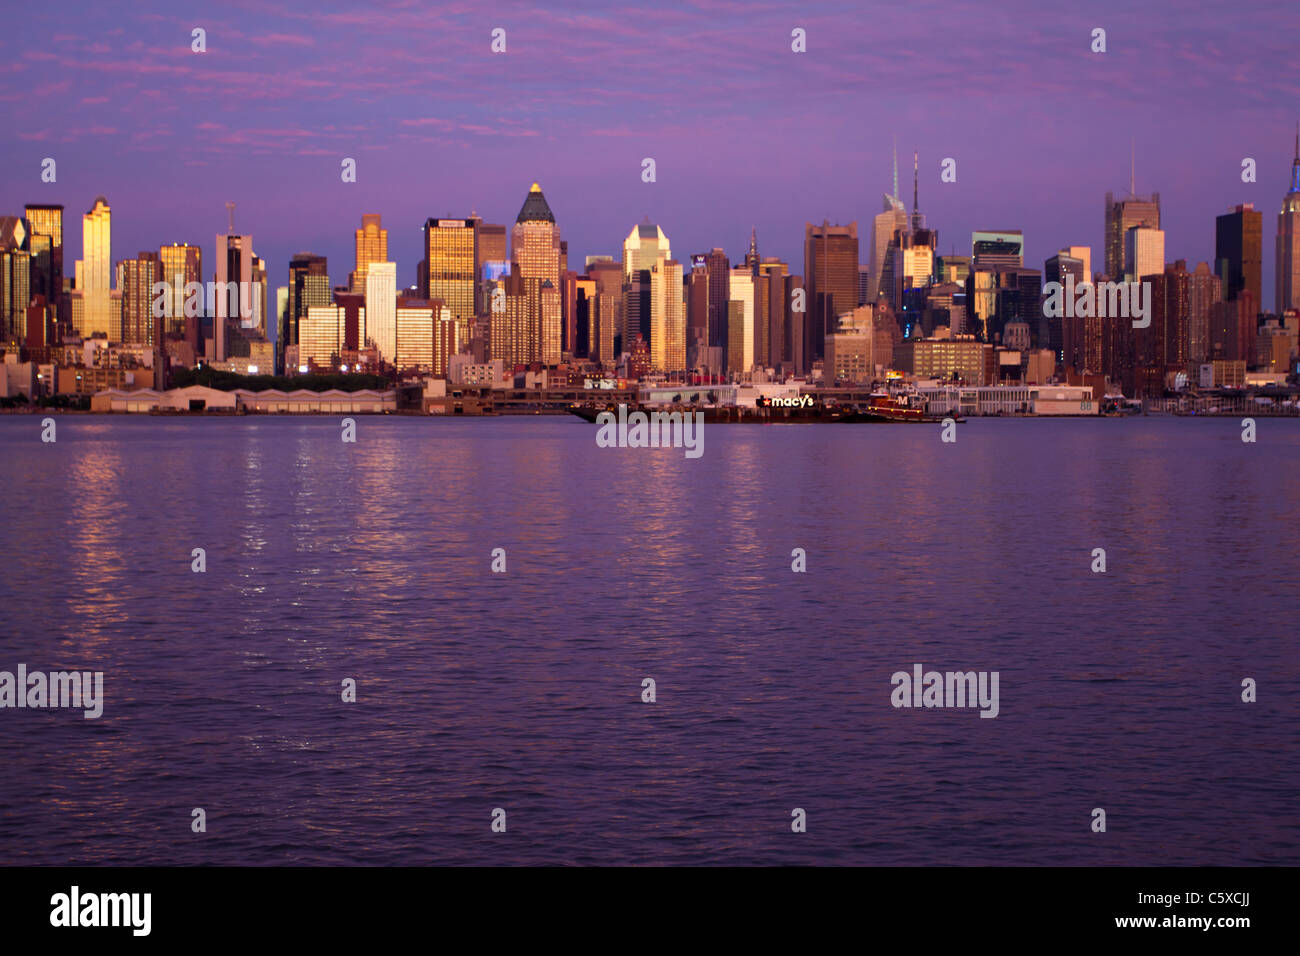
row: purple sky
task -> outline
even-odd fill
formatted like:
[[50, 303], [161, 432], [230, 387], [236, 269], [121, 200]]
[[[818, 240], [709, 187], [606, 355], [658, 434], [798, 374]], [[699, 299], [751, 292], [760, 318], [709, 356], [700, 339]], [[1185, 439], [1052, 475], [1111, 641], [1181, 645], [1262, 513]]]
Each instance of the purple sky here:
[[[336, 284], [352, 269], [352, 234], [363, 212], [382, 213], [401, 285], [413, 284], [421, 225], [427, 216], [465, 216], [474, 208], [489, 222], [512, 223], [532, 181], [540, 181], [579, 270], [585, 254], [619, 254], [622, 239], [646, 214], [663, 227], [679, 260], [717, 245], [741, 257], [756, 225], [761, 254], [781, 256], [802, 273], [803, 222], [858, 220], [865, 259], [871, 219], [891, 181], [891, 134], [898, 138], [901, 191], [910, 208], [912, 149], [920, 150], [920, 204], [945, 252], [968, 253], [972, 229], [1024, 229], [1031, 268], [1064, 244], [1088, 244], [1100, 269], [1104, 192], [1128, 189], [1130, 138], [1136, 140], [1138, 192], [1161, 192], [1168, 260], [1212, 258], [1215, 216], [1244, 201], [1264, 211], [1264, 304], [1272, 307], [1276, 212], [1287, 189], [1300, 99], [1300, 8], [1291, 0], [1252, 2], [953, 3], [805, 4], [736, 0], [691, 4], [570, 4], [565, 12], [528, 4], [408, 0], [372, 5], [318, 1], [269, 12], [265, 3], [224, 0], [220, 3], [35, 4], [9, 10], [0, 50], [0, 100], [6, 117], [0, 214], [20, 214], [24, 202], [64, 203], [68, 266], [80, 253], [80, 216], [101, 192], [112, 204], [114, 259], [175, 240], [202, 244], [208, 274], [215, 234], [226, 229], [225, 200], [237, 201], [236, 221], [282, 285], [293, 251], [327, 254]], [[940, 184], [940, 160], [957, 159], [957, 183]], [[340, 182], [341, 158], [357, 159], [358, 183]], [[1108, 53], [1089, 52], [1092, 28], [1106, 28]], [[40, 183], [41, 160], [57, 160], [58, 183]], [[1241, 183], [1241, 160], [1257, 159], [1258, 183]], [[489, 52], [494, 27], [507, 30], [507, 54]], [[207, 30], [207, 53], [190, 52], [192, 28]], [[656, 159], [658, 182], [641, 182], [641, 158]], [[806, 29], [808, 53], [792, 54], [790, 32]]]

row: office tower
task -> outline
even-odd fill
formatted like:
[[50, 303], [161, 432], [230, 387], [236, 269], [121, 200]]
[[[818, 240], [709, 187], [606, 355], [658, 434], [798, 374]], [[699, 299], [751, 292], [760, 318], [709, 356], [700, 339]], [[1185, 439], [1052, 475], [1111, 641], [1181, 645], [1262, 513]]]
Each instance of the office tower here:
[[422, 300], [440, 300], [462, 327], [463, 338], [467, 342], [470, 321], [478, 312], [479, 271], [480, 252], [478, 241], [479, 218], [474, 216], [463, 219], [427, 219], [423, 228], [424, 272], [419, 289]]
[[591, 354], [593, 335], [596, 283], [586, 275], [574, 277], [572, 284], [574, 300], [573, 307], [573, 340], [570, 352], [575, 359], [588, 358]]
[[16, 347], [27, 338], [27, 311], [32, 299], [31, 290], [32, 266], [30, 253], [25, 247], [28, 237], [23, 221], [16, 217], [1, 217], [0, 222], [0, 343]]
[[638, 332], [650, 345], [653, 355], [651, 289], [650, 272], [659, 261], [671, 258], [670, 242], [660, 227], [648, 221], [633, 227], [623, 244], [622, 262], [624, 283], [624, 299], [626, 307], [623, 335], [624, 348]]
[[785, 349], [790, 361], [792, 372], [796, 375], [806, 375], [810, 369], [811, 363], [806, 350], [807, 334], [807, 311], [795, 311], [792, 305], [796, 292], [805, 296], [802, 277], [797, 275], [785, 276], [785, 286], [784, 299], [788, 323], [788, 332], [786, 336]]
[[359, 352], [365, 349], [367, 340], [365, 299], [362, 295], [335, 290], [332, 303], [343, 310], [341, 322], [341, 348], [340, 359], [353, 364], [359, 361]]
[[709, 346], [726, 347], [729, 319], [729, 288], [730, 266], [728, 258], [722, 248], [715, 247], [704, 257], [709, 278]]
[[111, 255], [111, 208], [102, 195], [97, 197], [92, 207], [83, 217], [83, 256], [75, 265], [76, 288], [80, 292], [82, 315], [80, 333], [85, 337], [100, 335], [108, 337], [110, 341], [120, 341], [120, 328], [113, 328], [111, 293], [112, 262]]
[[770, 348], [770, 299], [767, 278], [763, 276], [753, 275], [754, 287], [753, 333], [754, 351], [755, 368], [765, 368], [768, 364]]
[[[1082, 317], [1076, 316], [1072, 304], [1069, 309], [1062, 308], [1059, 316], [1043, 316], [1048, 324], [1048, 344], [1039, 346], [1050, 348], [1055, 352], [1057, 362], [1071, 368], [1077, 368], [1083, 348]], [[1060, 283], [1063, 304], [1067, 289], [1072, 290], [1086, 282], [1090, 282], [1083, 259], [1070, 254], [1069, 249], [1063, 249], [1045, 261], [1043, 275], [1044, 283]]]
[[1024, 242], [1023, 233], [1019, 230], [1007, 230], [1005, 231], [978, 231], [972, 233], [972, 269], [990, 269], [997, 270], [1023, 267], [1023, 254]]
[[858, 240], [856, 222], [832, 226], [825, 220], [821, 226], [805, 223], [804, 282], [807, 290], [809, 315], [805, 353], [812, 358], [821, 357], [826, 335], [838, 326], [838, 315], [856, 309], [857, 295]]
[[508, 262], [506, 226], [501, 224], [484, 224], [479, 225], [480, 258], [482, 262]]
[[692, 255], [691, 260], [691, 270], [686, 280], [687, 324], [687, 359], [688, 367], [695, 368], [700, 364], [698, 357], [703, 349], [709, 347], [709, 296], [710, 290], [707, 257], [703, 255]]
[[728, 328], [726, 358], [726, 371], [731, 376], [738, 376], [748, 371], [751, 366], [747, 359], [747, 353], [745, 345], [747, 329], [752, 331], [752, 324], [746, 317], [746, 309], [743, 301], [733, 299], [728, 301]]
[[1085, 281], [1092, 282], [1093, 278], [1091, 255], [1091, 249], [1087, 246], [1069, 246], [1060, 250], [1061, 254], [1080, 260], [1083, 264], [1083, 276]]
[[1284, 198], [1277, 218], [1275, 300], [1275, 310], [1280, 316], [1285, 310], [1300, 309], [1300, 126], [1298, 126], [1290, 189]]
[[275, 326], [277, 331], [275, 368], [276, 374], [284, 374], [286, 369], [285, 358], [286, 345], [288, 341], [287, 337], [290, 291], [288, 286], [277, 286], [276, 291], [276, 301]]
[[840, 316], [835, 330], [827, 336], [824, 348], [823, 384], [830, 387], [862, 383], [872, 383], [874, 376], [873, 322], [874, 306], [864, 305]]
[[1134, 330], [1134, 363], [1135, 397], [1162, 397], [1170, 375], [1188, 370], [1188, 356], [1190, 305], [1190, 274], [1183, 259], [1174, 263], [1166, 265], [1162, 273], [1148, 276], [1144, 281], [1150, 282], [1150, 322], [1147, 327]]
[[1223, 282], [1221, 278], [1213, 272], [1208, 263], [1201, 262], [1188, 280], [1188, 326], [1187, 361], [1190, 370], [1214, 358], [1211, 330], [1211, 314], [1215, 305], [1222, 301]]
[[362, 227], [355, 231], [354, 271], [349, 275], [349, 289], [352, 293], [364, 296], [366, 275], [371, 262], [388, 262], [388, 232], [382, 226], [380, 214], [362, 214]]
[[1159, 275], [1164, 270], [1164, 234], [1163, 230], [1144, 227], [1135, 227], [1126, 232], [1123, 263], [1124, 275], [1128, 281], [1140, 281], [1148, 276]]
[[[536, 345], [537, 355], [532, 361], [539, 361], [546, 366], [557, 366], [562, 360], [562, 307], [560, 290], [549, 279], [540, 283], [538, 313], [539, 339]], [[680, 274], [678, 284], [680, 289]]]
[[1261, 302], [1262, 284], [1262, 212], [1254, 209], [1253, 204], [1239, 204], [1226, 214], [1216, 217], [1216, 261], [1219, 265], [1219, 274], [1224, 280], [1224, 294], [1226, 299], [1238, 299], [1243, 291], [1249, 292], [1257, 304]]
[[866, 264], [860, 264], [858, 268], [858, 305], [860, 306], [870, 301], [874, 301], [874, 297], [870, 296], [870, 266]]
[[617, 313], [617, 295], [597, 290], [595, 297], [594, 308], [592, 353], [590, 357], [605, 368], [613, 367], [615, 361], [614, 332]]
[[729, 371], [750, 372], [755, 364], [755, 326], [754, 322], [755, 308], [755, 280], [748, 267], [738, 266], [731, 270], [729, 280], [730, 298], [728, 306], [729, 321], [727, 365]]
[[367, 337], [378, 350], [382, 361], [392, 365], [396, 359], [396, 264], [391, 262], [377, 263], [372, 261], [367, 268], [365, 304]]
[[[872, 289], [868, 301], [873, 302], [881, 296], [888, 296], [893, 288], [892, 272], [889, 260], [890, 250], [896, 236], [906, 231], [908, 224], [908, 218], [904, 204], [895, 196], [883, 194], [883, 211], [873, 218], [872, 259], [870, 270]], [[887, 278], [886, 271], [890, 270]]]
[[1234, 298], [1228, 298], [1212, 304], [1210, 310], [1210, 339], [1211, 359], [1254, 362], [1255, 339], [1257, 328], [1258, 303], [1249, 289], [1244, 289]]
[[601, 323], [601, 335], [608, 333], [614, 356], [619, 354], [623, 348], [621, 323], [623, 319], [623, 271], [621, 263], [608, 256], [589, 257], [587, 265], [587, 275], [596, 285], [595, 293], [597, 297], [609, 295], [608, 308], [613, 311], [601, 311], [598, 318]]
[[659, 259], [651, 270], [652, 324], [650, 341], [652, 369], [663, 373], [686, 371], [686, 322], [681, 263], [671, 259]]
[[951, 254], [953, 255], [937, 256], [935, 263], [935, 283], [954, 283], [964, 286], [972, 266], [972, 256]]
[[[265, 261], [259, 256], [252, 255], [252, 305], [253, 313], [250, 321], [241, 322], [241, 328], [245, 330], [240, 337], [248, 339], [259, 339], [265, 341], [270, 340], [270, 333], [274, 331], [269, 322], [268, 298], [269, 282]], [[249, 354], [241, 351], [241, 355]]]
[[670, 259], [671, 255], [669, 240], [658, 225], [647, 222], [633, 227], [623, 244], [623, 256], [622, 260], [624, 279], [630, 281], [637, 272], [650, 271], [660, 259]]
[[442, 316], [445, 308], [439, 303], [431, 303], [425, 300], [398, 296], [395, 306], [395, 348], [392, 364], [399, 372], [417, 372], [429, 374], [434, 370], [436, 320]]
[[[326, 371], [338, 368], [341, 357], [347, 349], [349, 322], [349, 309], [347, 305], [330, 303], [326, 305], [312, 305], [307, 308], [299, 322], [299, 340], [296, 346], [299, 366], [308, 368], [313, 371]], [[364, 324], [365, 307], [360, 307], [358, 319]], [[368, 272], [384, 264], [372, 263], [368, 268]]]
[[193, 318], [201, 317], [206, 306], [202, 291], [203, 278], [201, 248], [187, 243], [174, 243], [160, 247], [158, 255], [160, 266], [159, 281], [167, 284], [163, 304], [163, 320], [164, 334], [185, 335], [187, 330], [185, 304], [187, 300], [191, 303], [189, 311], [196, 313]]
[[536, 278], [525, 280], [511, 271], [494, 282], [493, 286], [502, 292], [502, 308], [493, 307], [489, 315], [488, 360], [501, 360], [507, 372], [535, 361], [540, 335], [539, 307], [540, 281]]
[[756, 320], [759, 324], [756, 337], [757, 361], [759, 365], [780, 370], [791, 358], [789, 351], [790, 321], [789, 300], [786, 295], [786, 280], [788, 276], [788, 264], [775, 257], [766, 257], [759, 262], [756, 280], [756, 301], [763, 304], [762, 310], [756, 310]]
[[162, 347], [164, 317], [153, 317], [153, 287], [155, 282], [162, 282], [162, 263], [159, 254], [150, 251], [141, 253], [135, 258], [122, 261], [119, 286], [122, 294], [122, 342], [130, 344], [145, 345], [160, 351]]
[[[29, 246], [33, 253], [31, 291], [33, 296], [43, 295], [59, 321], [67, 321], [62, 308], [64, 267], [63, 258], [63, 205], [28, 204], [25, 208], [25, 217], [29, 234]], [[39, 236], [49, 239], [48, 244], [37, 241]]]
[[1158, 192], [1146, 198], [1133, 195], [1133, 182], [1131, 181], [1130, 198], [1116, 201], [1110, 192], [1106, 192], [1105, 203], [1104, 232], [1105, 243], [1104, 254], [1105, 277], [1117, 282], [1124, 273], [1125, 238], [1130, 229], [1138, 227], [1160, 230], [1160, 200]]
[[558, 287], [560, 276], [560, 234], [553, 214], [538, 184], [533, 182], [513, 226], [511, 258], [512, 272], [524, 279], [534, 279], [551, 282], [553, 287]]
[[[300, 323], [307, 310], [313, 307], [329, 305], [333, 301], [327, 261], [327, 257], [307, 252], [301, 252], [291, 258], [289, 268], [288, 336], [284, 345], [300, 344]], [[364, 288], [365, 280], [364, 276], [354, 276], [353, 288]]]
[[255, 316], [253, 303], [254, 289], [252, 236], [234, 233], [233, 215], [234, 203], [228, 202], [228, 233], [216, 235], [215, 288], [215, 315], [213, 319], [213, 352], [210, 359], [219, 362], [225, 361], [229, 353], [228, 340], [233, 327], [252, 324]]

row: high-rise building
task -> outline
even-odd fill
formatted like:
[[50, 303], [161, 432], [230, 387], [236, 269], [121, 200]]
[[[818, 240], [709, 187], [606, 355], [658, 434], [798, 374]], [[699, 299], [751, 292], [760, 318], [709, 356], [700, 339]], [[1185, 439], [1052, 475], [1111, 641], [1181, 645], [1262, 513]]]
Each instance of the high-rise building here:
[[730, 266], [728, 258], [723, 248], [715, 247], [704, 257], [709, 279], [709, 346], [726, 347], [729, 319], [729, 288]]
[[1145, 277], [1158, 275], [1164, 272], [1164, 231], [1159, 229], [1144, 227], [1133, 227], [1125, 235], [1123, 273], [1128, 281], [1142, 281]]
[[857, 307], [858, 238], [856, 221], [845, 225], [832, 225], [826, 220], [819, 226], [806, 222], [804, 254], [804, 282], [808, 298], [807, 354], [811, 357], [821, 357], [826, 336], [838, 327], [838, 316]]
[[233, 203], [227, 203], [230, 214], [228, 233], [216, 235], [215, 283], [215, 315], [213, 319], [213, 351], [211, 361], [224, 362], [229, 354], [229, 338], [236, 327], [252, 327], [256, 322], [257, 317], [254, 307], [254, 255], [251, 235], [235, 234], [233, 223]]
[[28, 243], [30, 239], [24, 219], [17, 217], [0, 217], [0, 343], [16, 347], [27, 339], [27, 310], [32, 298], [31, 287], [33, 268]]
[[476, 216], [462, 219], [428, 219], [423, 226], [425, 271], [420, 288], [421, 299], [439, 300], [464, 329], [463, 339], [467, 341], [470, 322], [478, 312], [479, 268], [480, 256], [478, 232], [480, 221]]
[[81, 296], [82, 327], [77, 330], [84, 336], [104, 335], [111, 341], [120, 341], [120, 327], [114, 327], [111, 296], [112, 261], [111, 254], [111, 208], [102, 195], [97, 197], [92, 207], [83, 217], [83, 242], [82, 259], [77, 260], [75, 270], [75, 285]]
[[371, 262], [368, 267], [365, 303], [367, 336], [378, 350], [382, 361], [393, 365], [397, 358], [396, 297], [396, 264], [392, 262]]
[[[300, 344], [300, 321], [311, 307], [330, 305], [332, 301], [332, 292], [328, 270], [327, 257], [307, 252], [301, 252], [291, 258], [289, 266], [289, 292], [287, 337], [283, 340], [285, 345]], [[353, 275], [353, 288], [364, 288], [365, 277]]]
[[160, 254], [149, 251], [140, 253], [135, 259], [122, 260], [119, 287], [122, 294], [122, 327], [121, 338], [124, 343], [144, 345], [161, 352], [164, 323], [163, 317], [154, 317], [152, 308], [154, 283], [163, 281]]
[[727, 367], [729, 371], [749, 372], [755, 365], [754, 317], [755, 313], [755, 280], [748, 267], [740, 266], [731, 269], [729, 281], [729, 329], [727, 351]]
[[[63, 257], [63, 205], [28, 204], [24, 210], [30, 236], [29, 242], [33, 255], [32, 295], [44, 295], [59, 321], [67, 321], [62, 307], [64, 266]], [[48, 237], [48, 255], [45, 254], [45, 244], [36, 242], [37, 237]]]
[[1092, 282], [1093, 278], [1091, 254], [1091, 249], [1087, 246], [1077, 246], [1071, 245], [1060, 250], [1061, 253], [1069, 257], [1080, 260], [1083, 264], [1083, 272], [1084, 280], [1088, 282]]
[[681, 263], [671, 259], [659, 259], [651, 269], [652, 323], [650, 343], [651, 351], [651, 369], [662, 372], [686, 371], [686, 322]]
[[511, 271], [523, 279], [536, 279], [551, 282], [553, 287], [558, 288], [560, 277], [560, 233], [554, 216], [539, 185], [533, 182], [517, 217], [512, 233]]
[[972, 269], [991, 269], [998, 270], [1023, 267], [1024, 238], [1021, 230], [1006, 230], [1004, 231], [977, 231], [972, 233]]
[[159, 247], [160, 276], [158, 280], [167, 284], [163, 305], [163, 316], [164, 334], [183, 335], [192, 330], [191, 325], [186, 323], [186, 302], [191, 301], [190, 311], [198, 313], [190, 317], [195, 320], [192, 324], [195, 330], [206, 306], [201, 290], [197, 298], [193, 297], [196, 285], [202, 288], [203, 279], [201, 247], [185, 243], [174, 243]]
[[1290, 189], [1284, 198], [1277, 218], [1275, 297], [1275, 311], [1280, 315], [1287, 310], [1300, 309], [1300, 126], [1298, 126]]
[[349, 277], [349, 288], [352, 293], [364, 296], [366, 276], [370, 262], [388, 262], [388, 231], [383, 228], [380, 214], [362, 214], [362, 227], [355, 231], [355, 245], [354, 270]]
[[[1075, 316], [1072, 307], [1067, 315], [1044, 317], [1048, 328], [1047, 342], [1040, 341], [1040, 348], [1049, 348], [1055, 353], [1055, 361], [1068, 367], [1074, 367], [1082, 347], [1081, 317]], [[1082, 258], [1072, 255], [1068, 249], [1063, 249], [1045, 261], [1043, 275], [1044, 283], [1058, 283], [1064, 288], [1075, 288], [1086, 282], [1091, 282], [1085, 262]]]
[[1116, 201], [1110, 192], [1106, 192], [1104, 226], [1105, 247], [1104, 266], [1106, 278], [1117, 282], [1124, 273], [1125, 237], [1130, 229], [1138, 227], [1160, 230], [1160, 198], [1157, 192], [1148, 197], [1132, 195], [1133, 184], [1131, 183], [1130, 198]]
[[1249, 292], [1257, 304], [1261, 302], [1262, 284], [1262, 212], [1254, 209], [1253, 204], [1239, 204], [1231, 212], [1216, 217], [1216, 250], [1215, 257], [1224, 286], [1225, 299], [1238, 299], [1243, 292]]
[[760, 327], [756, 338], [758, 351], [756, 358], [758, 364], [779, 370], [785, 364], [792, 360], [789, 347], [791, 331], [789, 301], [786, 292], [786, 282], [789, 271], [788, 264], [775, 257], [765, 257], [760, 261], [756, 278], [756, 300], [763, 302]]

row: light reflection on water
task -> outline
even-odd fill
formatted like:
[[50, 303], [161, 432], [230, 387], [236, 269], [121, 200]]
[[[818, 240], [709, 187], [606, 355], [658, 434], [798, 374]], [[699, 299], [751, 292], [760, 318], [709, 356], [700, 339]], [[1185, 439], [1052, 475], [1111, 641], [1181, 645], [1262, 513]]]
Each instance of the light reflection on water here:
[[[103, 669], [107, 712], [98, 722], [65, 711], [0, 711], [0, 836], [0, 862], [339, 863], [495, 862], [1293, 864], [1300, 861], [1293, 808], [1297, 661], [1291, 629], [1300, 430], [1268, 419], [1255, 446], [1241, 444], [1234, 421], [969, 422], [948, 446], [929, 428], [711, 426], [700, 460], [675, 449], [597, 449], [592, 428], [574, 419], [478, 420], [359, 418], [357, 444], [342, 444], [337, 419], [60, 419], [58, 443], [44, 446], [24, 416], [0, 416], [0, 474], [5, 490], [0, 669]], [[1000, 671], [1002, 715], [891, 709], [889, 675], [911, 665]], [[1095, 841], [1086, 824], [1093, 805], [1124, 821], [1124, 840]], [[509, 808], [510, 841], [491, 840], [491, 807]], [[1258, 704], [1238, 702], [1241, 677], [1261, 680]], [[192, 807], [208, 810], [207, 840], [189, 833]], [[809, 810], [809, 833], [789, 833], [793, 806]], [[1107, 574], [1089, 572], [1094, 547], [1107, 549]], [[640, 703], [642, 678], [657, 680], [657, 703]], [[341, 680], [357, 680], [358, 703], [341, 703]], [[495, 547], [507, 550], [507, 574], [489, 571]], [[808, 573], [791, 573], [794, 547], [807, 550]], [[207, 573], [190, 571], [192, 548], [206, 549]]]

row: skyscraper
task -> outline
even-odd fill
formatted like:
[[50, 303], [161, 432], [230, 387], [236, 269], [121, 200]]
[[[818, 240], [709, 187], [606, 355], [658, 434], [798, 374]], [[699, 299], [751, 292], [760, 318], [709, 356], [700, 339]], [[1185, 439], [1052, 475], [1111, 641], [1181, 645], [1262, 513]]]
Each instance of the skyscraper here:
[[1277, 221], [1276, 252], [1275, 309], [1279, 315], [1289, 309], [1300, 309], [1300, 125], [1298, 125], [1290, 188], [1283, 200]]
[[383, 361], [393, 365], [397, 358], [396, 299], [396, 264], [391, 262], [371, 262], [368, 267], [365, 306], [367, 335], [377, 348]]
[[804, 281], [807, 292], [810, 317], [806, 331], [806, 354], [811, 358], [821, 357], [826, 335], [838, 328], [838, 316], [857, 307], [858, 238], [856, 221], [845, 225], [831, 225], [825, 220], [821, 226], [805, 223]]
[[653, 353], [653, 313], [654, 303], [651, 274], [657, 263], [671, 258], [670, 242], [661, 228], [648, 221], [633, 227], [623, 244], [622, 264], [624, 285], [623, 296], [625, 307], [622, 341], [625, 351], [638, 334], [650, 345]]
[[1160, 200], [1158, 192], [1146, 198], [1132, 195], [1133, 182], [1130, 183], [1130, 198], [1116, 201], [1110, 192], [1106, 192], [1104, 228], [1105, 247], [1104, 268], [1108, 279], [1118, 281], [1124, 271], [1124, 246], [1126, 233], [1135, 226], [1160, 230]]
[[150, 251], [141, 253], [135, 258], [121, 262], [122, 321], [122, 342], [148, 346], [160, 351], [165, 318], [152, 315], [153, 283], [162, 281], [162, 264], [159, 254]]
[[1159, 229], [1144, 227], [1135, 227], [1128, 230], [1125, 235], [1123, 273], [1128, 281], [1142, 281], [1145, 277], [1160, 275], [1164, 270], [1164, 231]]
[[349, 287], [351, 292], [364, 296], [366, 276], [370, 262], [388, 262], [388, 231], [382, 227], [380, 214], [362, 214], [362, 228], [355, 230], [355, 247], [354, 270], [349, 277]]
[[651, 348], [651, 369], [663, 372], [686, 371], [686, 330], [682, 267], [676, 260], [660, 258], [651, 269], [652, 321], [650, 344]]
[[1262, 212], [1254, 209], [1253, 204], [1239, 204], [1231, 212], [1216, 217], [1216, 248], [1215, 259], [1224, 282], [1224, 299], [1240, 299], [1242, 292], [1250, 292], [1257, 307], [1261, 301], [1262, 283]]
[[[283, 332], [283, 346], [300, 344], [300, 324], [310, 308], [331, 305], [332, 293], [326, 257], [307, 252], [301, 252], [290, 259], [289, 273], [288, 329]], [[364, 288], [365, 277], [353, 275], [357, 286]]]
[[216, 307], [213, 322], [213, 353], [210, 357], [213, 361], [224, 362], [229, 354], [228, 338], [235, 323], [251, 326], [256, 320], [254, 305], [254, 256], [251, 236], [234, 233], [233, 217], [234, 203], [230, 201], [227, 205], [229, 215], [228, 233], [216, 235], [215, 290]]
[[560, 233], [554, 216], [538, 183], [533, 183], [517, 217], [512, 233], [512, 248], [511, 253], [512, 271], [524, 279], [535, 278], [542, 281], [550, 281], [557, 289], [560, 281]]
[[[63, 259], [63, 205], [52, 205], [28, 204], [24, 209], [30, 235], [29, 244], [33, 254], [31, 295], [44, 295], [48, 303], [52, 305], [60, 320], [66, 320], [62, 307], [64, 266]], [[41, 236], [48, 237], [48, 257], [44, 253], [44, 245], [35, 240]]]
[[191, 323], [195, 329], [204, 307], [191, 308], [199, 314], [191, 316], [192, 322], [187, 325], [185, 303], [189, 298], [195, 307], [203, 301], [201, 292], [197, 300], [191, 299], [191, 295], [195, 290], [191, 284], [203, 285], [201, 247], [185, 243], [174, 243], [159, 247], [160, 272], [159, 281], [168, 283], [163, 304], [163, 333], [183, 335], [189, 331]]
[[468, 341], [470, 322], [477, 313], [478, 269], [480, 258], [478, 228], [481, 222], [476, 216], [462, 219], [427, 219], [423, 227], [425, 272], [420, 288], [421, 298], [428, 300], [439, 300], [461, 327], [461, 341]]
[[112, 271], [111, 246], [111, 208], [102, 195], [97, 197], [92, 207], [83, 217], [83, 242], [82, 259], [76, 261], [75, 283], [81, 297], [82, 326], [78, 331], [86, 337], [102, 333], [112, 341], [120, 341], [120, 328], [114, 328], [110, 291]]

